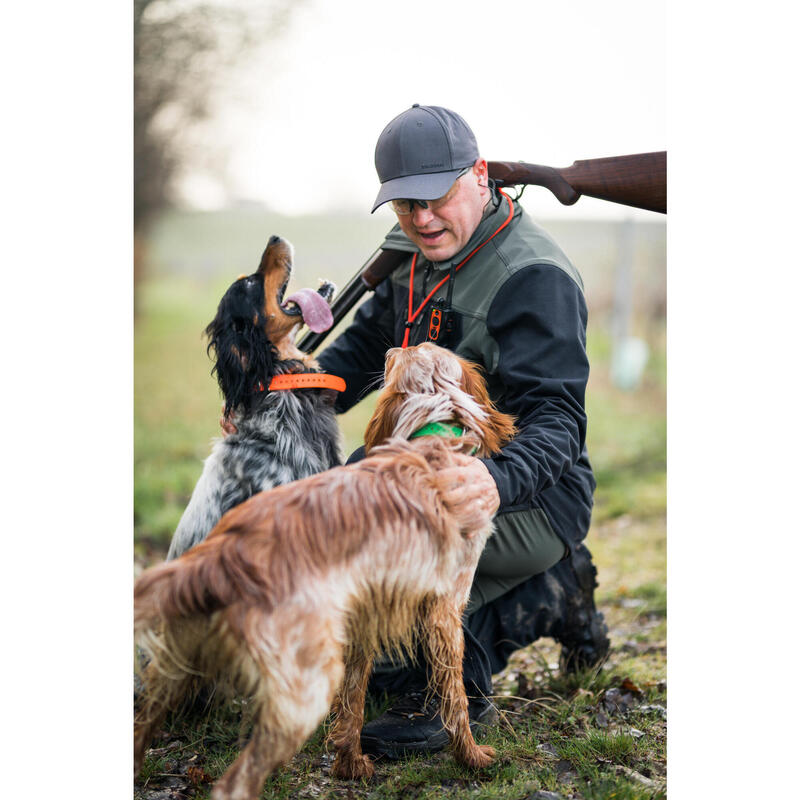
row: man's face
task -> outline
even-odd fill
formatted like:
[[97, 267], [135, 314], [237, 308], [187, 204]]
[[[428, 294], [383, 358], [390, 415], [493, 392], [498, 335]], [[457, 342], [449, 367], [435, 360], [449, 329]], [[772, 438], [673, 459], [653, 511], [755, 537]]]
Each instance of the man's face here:
[[480, 158], [467, 173], [457, 180], [445, 197], [444, 202], [432, 201], [426, 210], [415, 203], [410, 214], [397, 215], [401, 229], [429, 261], [445, 261], [450, 259], [466, 245], [480, 222], [484, 207], [490, 195], [487, 185], [487, 162]]

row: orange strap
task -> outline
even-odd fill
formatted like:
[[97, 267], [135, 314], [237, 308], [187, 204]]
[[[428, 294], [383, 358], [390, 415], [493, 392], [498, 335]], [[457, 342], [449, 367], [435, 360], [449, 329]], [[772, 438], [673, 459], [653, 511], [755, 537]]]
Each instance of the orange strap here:
[[[324, 373], [288, 373], [272, 377], [268, 390], [286, 390], [302, 388], [325, 388], [343, 392], [346, 388], [346, 382], [341, 377]], [[258, 390], [264, 391], [263, 383], [259, 383]]]
[[[450, 273], [436, 285], [424, 299], [417, 309], [413, 312], [413, 295], [414, 273], [418, 252], [413, 255], [410, 273], [408, 313], [404, 338], [401, 348], [406, 348], [408, 344], [410, 331], [412, 324], [437, 290], [450, 279]], [[494, 233], [467, 255], [456, 267], [456, 272], [477, 252], [508, 225], [513, 217], [514, 209], [511, 198], [499, 188], [499, 192], [509, 201], [509, 212], [507, 217]]]

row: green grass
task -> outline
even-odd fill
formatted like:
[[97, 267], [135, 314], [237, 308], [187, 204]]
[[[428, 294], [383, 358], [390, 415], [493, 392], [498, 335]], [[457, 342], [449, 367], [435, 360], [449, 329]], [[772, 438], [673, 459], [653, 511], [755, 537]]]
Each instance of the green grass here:
[[[603, 669], [566, 677], [557, 672], [558, 648], [552, 640], [542, 640], [516, 653], [494, 683], [502, 720], [484, 739], [496, 748], [499, 759], [489, 768], [475, 772], [457, 765], [447, 752], [397, 763], [378, 763], [373, 782], [342, 782], [330, 778], [331, 754], [326, 752], [322, 727], [290, 763], [268, 779], [262, 798], [359, 798], [388, 800], [414, 798], [520, 800], [541, 789], [591, 800], [640, 800], [665, 797], [666, 763], [666, 722], [661, 708], [666, 707], [666, 442], [664, 330], [657, 322], [638, 320], [637, 334], [647, 337], [652, 354], [640, 389], [623, 393], [608, 382], [610, 340], [602, 316], [590, 308], [589, 349], [592, 371], [587, 396], [589, 453], [598, 481], [592, 527], [587, 542], [599, 570], [597, 601], [609, 625], [613, 651]], [[225, 269], [196, 270], [169, 262], [176, 244], [198, 228], [181, 218], [178, 228], [167, 226], [156, 242], [150, 280], [141, 289], [135, 340], [135, 554], [137, 571], [163, 558], [168, 542], [192, 491], [218, 427], [221, 400], [201, 335], [229, 281], [252, 265], [240, 265], [244, 252], [228, 251], [217, 257]], [[247, 732], [239, 703], [205, 714], [173, 719], [165, 728], [136, 783], [135, 796], [141, 798], [173, 781], [182, 781], [187, 797], [208, 798], [212, 781], [234, 760]], [[223, 232], [256, 242], [255, 223], [232, 219], [215, 221], [184, 255], [190, 261]], [[368, 400], [341, 418], [346, 454], [358, 446], [374, 401]], [[604, 692], [633, 684], [640, 690], [626, 715], [603, 713]], [[314, 272], [341, 282], [343, 277], [317, 267], [315, 254]], [[343, 257], [342, 243], [333, 264], [354, 264]], [[292, 236], [285, 226], [267, 230]], [[382, 706], [370, 706], [369, 715], [379, 715]], [[300, 275], [298, 285], [312, 283]]]
[[[624, 717], [612, 717], [601, 729], [598, 711], [605, 690], [624, 684], [614, 668], [579, 674], [568, 681], [547, 671], [529, 670], [531, 678], [542, 677], [540, 698], [500, 697], [501, 722], [481, 740], [495, 747], [499, 757], [490, 767], [476, 771], [457, 764], [446, 751], [429, 757], [414, 757], [401, 762], [377, 762], [373, 781], [343, 782], [329, 776], [332, 754], [326, 751], [323, 726], [290, 763], [268, 778], [262, 798], [290, 797], [357, 798], [400, 800], [407, 798], [522, 798], [540, 789], [567, 794], [579, 791], [584, 798], [664, 798], [665, 724], [661, 714], [648, 710], [665, 704], [665, 689], [660, 685], [640, 686], [640, 710], [635, 707]], [[236, 754], [243, 731], [237, 712], [228, 705], [215, 714], [174, 721], [165, 729], [162, 742], [171, 743], [184, 762], [201, 763], [209, 778], [216, 778]], [[178, 759], [165, 758], [159, 751], [148, 757], [139, 786], [147, 780], [152, 787], [179, 768]], [[208, 787], [199, 785], [191, 797], [208, 797]], [[509, 676], [508, 670], [497, 680], [501, 685]]]

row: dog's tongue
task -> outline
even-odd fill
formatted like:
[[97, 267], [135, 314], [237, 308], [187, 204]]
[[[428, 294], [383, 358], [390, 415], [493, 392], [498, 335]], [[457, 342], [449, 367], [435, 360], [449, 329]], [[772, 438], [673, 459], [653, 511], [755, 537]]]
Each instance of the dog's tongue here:
[[319, 333], [327, 330], [333, 325], [333, 317], [329, 305], [320, 294], [310, 289], [302, 289], [286, 299], [284, 304], [290, 302], [294, 302], [300, 307], [304, 322], [312, 332]]

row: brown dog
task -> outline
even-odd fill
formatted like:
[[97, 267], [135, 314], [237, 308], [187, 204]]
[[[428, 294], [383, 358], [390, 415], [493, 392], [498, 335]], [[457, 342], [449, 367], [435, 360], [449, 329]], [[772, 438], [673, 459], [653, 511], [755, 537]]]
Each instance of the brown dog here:
[[[457, 761], [477, 768], [493, 761], [494, 749], [476, 744], [471, 734], [462, 675], [463, 636], [460, 622], [478, 559], [491, 530], [492, 508], [449, 507], [443, 502], [441, 469], [468, 461], [463, 452], [485, 455], [497, 451], [514, 433], [513, 419], [494, 410], [477, 369], [450, 352], [428, 343], [387, 354], [385, 384], [366, 434], [367, 458], [257, 495], [226, 514], [206, 540], [176, 560], [144, 572], [135, 585], [135, 623], [137, 639], [151, 659], [144, 675], [146, 701], [135, 724], [135, 761], [137, 773], [149, 742], [168, 709], [176, 707], [195, 677], [230, 681], [237, 691], [253, 698], [255, 725], [248, 745], [213, 789], [214, 800], [257, 797], [268, 774], [298, 751], [333, 705], [335, 716], [330, 736], [337, 753], [332, 773], [343, 778], [370, 777], [374, 766], [359, 747], [366, 687], [375, 654], [423, 645], [432, 669], [432, 686], [441, 698], [441, 713]], [[451, 423], [465, 430], [457, 439], [428, 434], [407, 440], [430, 422]]]

